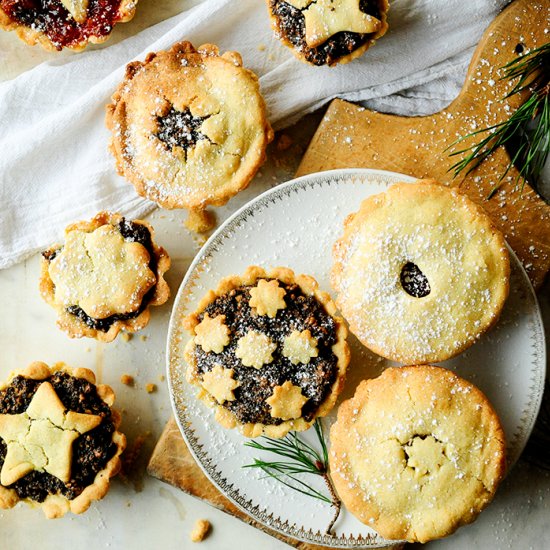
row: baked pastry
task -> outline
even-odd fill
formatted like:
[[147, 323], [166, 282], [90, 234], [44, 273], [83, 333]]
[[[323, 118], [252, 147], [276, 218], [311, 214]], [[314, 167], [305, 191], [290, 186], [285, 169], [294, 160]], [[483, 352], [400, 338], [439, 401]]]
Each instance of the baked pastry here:
[[350, 353], [346, 341], [347, 331], [341, 319], [335, 315], [335, 305], [326, 293], [319, 291], [316, 281], [308, 276], [295, 274], [287, 268], [277, 268], [268, 273], [259, 267], [251, 266], [242, 275], [224, 278], [215, 291], [209, 291], [199, 304], [197, 310], [185, 319], [185, 327], [193, 334], [185, 349], [188, 381], [200, 388], [198, 397], [216, 410], [216, 420], [226, 428], [238, 427], [245, 436], [254, 437], [262, 434], [272, 437], [282, 437], [292, 430], [300, 431], [309, 428], [317, 417], [325, 416], [332, 408], [343, 386]]
[[317, 66], [346, 63], [360, 56], [382, 36], [387, 32], [387, 14], [389, 6], [388, 0], [267, 0], [273, 28], [280, 41], [290, 48], [298, 59]]
[[66, 47], [75, 50], [82, 50], [90, 43], [100, 43], [106, 41], [114, 26], [120, 22], [127, 22], [133, 18], [136, 10], [137, 0], [0, 0], [0, 28], [10, 31], [14, 30], [20, 39], [31, 45], [38, 43], [47, 50], [61, 50]]
[[111, 342], [120, 331], [135, 332], [143, 328], [148, 324], [150, 316], [149, 307], [164, 304], [170, 296], [170, 290], [163, 276], [170, 266], [170, 259], [166, 251], [153, 242], [153, 229], [147, 222], [140, 220], [128, 220], [116, 213], [100, 212], [90, 222], [84, 221], [75, 223], [65, 228], [65, 245], [55, 244], [42, 254], [40, 289], [43, 299], [58, 311], [58, 326], [72, 337], [92, 337], [105, 342]]
[[465, 196], [457, 191], [431, 181], [420, 181], [414, 184], [398, 183], [386, 191], [365, 199], [357, 212], [346, 219], [343, 237], [335, 243], [331, 283], [338, 293], [336, 301], [351, 330], [364, 345], [383, 357], [403, 363], [426, 363], [446, 360], [471, 346], [498, 318], [509, 291], [509, 256], [503, 236], [492, 224], [488, 216]]
[[446, 369], [432, 366], [411, 366], [399, 368], [389, 368], [378, 378], [361, 382], [354, 396], [339, 407], [337, 420], [330, 430], [330, 465], [333, 482], [346, 508], [361, 521], [374, 529], [385, 538], [422, 542], [449, 535], [462, 525], [472, 522], [492, 499], [505, 472], [505, 449], [504, 434], [498, 418], [488, 400], [478, 388]]
[[171, 50], [148, 54], [144, 62], [133, 62], [127, 66], [126, 77], [113, 96], [112, 103], [107, 106], [106, 123], [112, 134], [110, 148], [115, 157], [118, 171], [134, 185], [138, 193], [165, 208], [186, 208], [200, 213], [208, 205], [223, 205], [234, 195], [248, 185], [265, 158], [266, 145], [273, 139], [273, 132], [266, 118], [266, 106], [260, 93], [257, 75], [242, 67], [241, 55], [230, 51], [220, 55], [218, 48], [210, 44], [202, 45], [197, 51], [189, 41], [174, 44]]
[[48, 518], [59, 518], [69, 511], [78, 514], [85, 512], [93, 500], [101, 500], [108, 491], [110, 480], [120, 470], [120, 456], [126, 445], [125, 436], [118, 431], [120, 416], [112, 407], [115, 397], [111, 387], [104, 385], [95, 385], [95, 376], [90, 370], [79, 368], [73, 369], [60, 362], [51, 367], [41, 362], [34, 362], [24, 370], [12, 372], [7, 382], [0, 386], [0, 508], [11, 508], [20, 501], [40, 507]]

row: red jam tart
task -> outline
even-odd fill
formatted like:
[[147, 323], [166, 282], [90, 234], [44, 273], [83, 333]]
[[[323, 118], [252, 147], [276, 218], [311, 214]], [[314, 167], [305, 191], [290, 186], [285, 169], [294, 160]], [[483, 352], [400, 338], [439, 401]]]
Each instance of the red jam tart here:
[[15, 30], [19, 38], [31, 45], [38, 43], [48, 50], [61, 50], [66, 47], [75, 50], [84, 49], [88, 43], [101, 43], [107, 39], [116, 23], [130, 21], [134, 16], [137, 0], [0, 0], [0, 28], [10, 31]]

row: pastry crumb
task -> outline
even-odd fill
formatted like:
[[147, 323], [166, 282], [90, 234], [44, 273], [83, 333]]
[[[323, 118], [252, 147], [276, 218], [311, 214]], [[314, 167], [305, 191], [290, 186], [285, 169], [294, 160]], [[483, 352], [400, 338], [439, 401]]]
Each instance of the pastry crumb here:
[[279, 151], [285, 151], [289, 149], [293, 143], [293, 140], [289, 135], [285, 134], [281, 134], [278, 138], [276, 142], [276, 149]]
[[264, 44], [259, 44], [257, 48], [259, 52], [260, 51], [265, 51], [266, 49], [266, 45]]
[[125, 342], [129, 342], [132, 338], [132, 334], [125, 332], [124, 331], [121, 335], [121, 339]]
[[152, 393], [156, 392], [157, 388], [157, 385], [153, 383], [147, 383], [145, 387], [147, 393]]
[[201, 233], [206, 232], [215, 227], [216, 223], [216, 217], [214, 212], [207, 210], [190, 210], [189, 213], [188, 218], [185, 222], [185, 226], [190, 230], [194, 232]]
[[121, 383], [122, 383], [127, 386], [134, 386], [134, 377], [128, 374], [123, 374], [120, 379]]
[[143, 342], [147, 341], [147, 336], [145, 335], [141, 335], [140, 338], [141, 341]]
[[160, 382], [164, 382], [165, 380], [165, 375], [161, 375], [163, 374], [159, 375], [159, 380]]
[[193, 529], [190, 534], [190, 538], [192, 542], [200, 542], [204, 540], [207, 536], [211, 528], [211, 525], [209, 521], [204, 519], [197, 520]]

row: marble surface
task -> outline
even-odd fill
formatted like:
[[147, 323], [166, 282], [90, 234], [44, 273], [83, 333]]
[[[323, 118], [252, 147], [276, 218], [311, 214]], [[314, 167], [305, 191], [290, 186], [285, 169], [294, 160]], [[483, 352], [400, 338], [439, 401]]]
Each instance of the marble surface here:
[[[55, 326], [55, 313], [41, 300], [38, 291], [39, 256], [0, 273], [0, 378], [5, 379], [9, 371], [23, 367], [36, 359], [51, 363], [58, 361], [95, 370], [99, 380], [112, 386], [118, 395], [116, 405], [123, 413], [122, 430], [127, 434], [130, 448], [138, 435], [147, 437], [129, 480], [115, 479], [105, 500], [93, 504], [87, 514], [49, 521], [40, 512], [21, 505], [14, 510], [0, 511], [0, 548], [24, 550], [40, 546], [41, 550], [88, 549], [122, 548], [171, 550], [192, 547], [188, 536], [196, 519], [207, 518], [214, 524], [211, 536], [203, 542], [201, 549], [232, 550], [237, 542], [242, 549], [283, 550], [286, 545], [243, 523], [145, 474], [146, 461], [171, 412], [168, 391], [165, 380], [165, 342], [171, 303], [154, 309], [150, 325], [127, 343], [119, 338], [114, 343], [102, 344], [89, 339], [71, 340]], [[473, 525], [460, 529], [453, 537], [427, 545], [435, 550], [472, 548], [474, 544], [493, 549], [540, 549], [550, 547], [550, 474], [520, 460], [501, 487], [494, 502]], [[291, 131], [295, 144], [287, 152], [278, 152], [273, 146], [266, 165], [250, 187], [217, 213], [220, 221], [260, 192], [290, 177], [319, 118], [317, 114]], [[157, 210], [149, 218], [157, 233], [157, 240], [171, 253], [173, 264], [166, 278], [175, 293], [192, 258], [203, 242], [183, 228], [184, 213]], [[0, 33], [0, 81], [9, 79], [49, 58], [53, 55], [21, 44], [12, 33]], [[115, 29], [112, 40], [118, 41], [126, 35], [169, 16], [198, 0], [171, 0], [160, 3], [153, 0], [140, 0], [140, 8], [132, 26], [121, 25]], [[550, 284], [540, 294], [546, 327], [550, 327]], [[135, 376], [136, 385], [132, 388], [123, 385], [119, 378], [124, 372]], [[157, 392], [150, 394], [146, 392], [145, 385], [150, 382], [157, 384]], [[11, 57], [9, 66], [4, 62], [8, 53]]]

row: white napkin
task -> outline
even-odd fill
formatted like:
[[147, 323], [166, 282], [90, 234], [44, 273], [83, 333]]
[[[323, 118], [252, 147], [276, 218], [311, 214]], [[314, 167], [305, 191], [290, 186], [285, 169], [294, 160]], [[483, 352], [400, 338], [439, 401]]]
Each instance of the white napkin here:
[[[56, 56], [13, 79], [0, 83], [0, 268], [5, 268], [59, 239], [67, 223], [90, 217], [103, 208], [133, 216], [143, 215], [155, 206], [136, 195], [132, 186], [116, 175], [113, 160], [107, 150], [109, 135], [104, 125], [104, 107], [123, 75], [125, 64], [134, 59], [142, 59], [147, 52], [166, 48], [176, 41], [187, 39], [198, 45], [209, 42], [219, 45], [221, 50], [234, 49], [242, 54], [245, 65], [260, 75], [261, 88], [269, 107], [270, 119], [275, 128], [281, 128], [337, 96], [354, 101], [367, 100], [370, 107], [403, 114], [425, 114], [439, 110], [456, 96], [461, 86], [472, 51], [487, 26], [506, 2], [502, 0], [398, 0], [391, 2], [388, 34], [363, 56], [350, 64], [334, 67], [312, 67], [297, 61], [288, 49], [280, 44], [271, 31], [264, 0], [205, 0], [197, 5], [116, 44], [70, 56]], [[0, 51], [0, 72], [10, 62]]]

